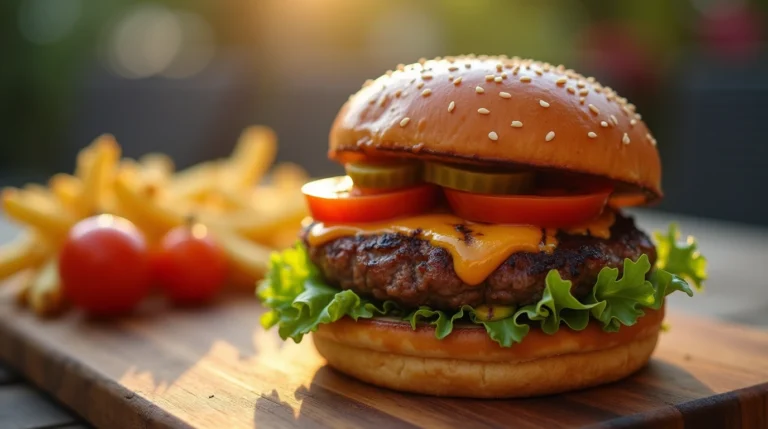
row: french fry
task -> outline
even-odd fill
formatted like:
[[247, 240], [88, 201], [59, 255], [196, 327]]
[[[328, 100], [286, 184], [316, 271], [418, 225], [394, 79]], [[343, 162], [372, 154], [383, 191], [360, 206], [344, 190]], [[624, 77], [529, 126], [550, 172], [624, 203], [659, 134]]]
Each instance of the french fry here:
[[224, 176], [222, 186], [228, 190], [245, 190], [257, 183], [264, 175], [274, 161], [277, 152], [276, 137], [271, 129], [261, 126], [254, 126], [248, 128], [242, 133], [230, 158]]
[[54, 316], [62, 312], [65, 306], [58, 270], [58, 257], [52, 257], [43, 265], [37, 274], [31, 281], [27, 295], [27, 301], [28, 305], [37, 316], [46, 317]]
[[156, 190], [143, 184], [140, 179], [136, 170], [129, 168], [121, 168], [116, 178], [114, 186], [115, 194], [121, 206], [137, 224], [143, 225], [152, 230], [153, 233], [162, 233], [184, 223], [187, 218], [180, 211], [161, 203], [156, 196]]
[[221, 161], [208, 161], [193, 166], [176, 173], [167, 188], [167, 192], [175, 200], [185, 200], [196, 199], [205, 196], [213, 190], [219, 180], [219, 175], [222, 165]]
[[167, 184], [173, 174], [175, 169], [173, 161], [167, 155], [159, 153], [150, 153], [143, 156], [139, 159], [140, 172], [145, 182], [157, 186], [163, 186]]
[[270, 176], [272, 185], [278, 188], [288, 190], [299, 190], [303, 185], [309, 181], [309, 176], [305, 170], [297, 164], [286, 162], [276, 165]]
[[5, 188], [2, 193], [2, 201], [4, 210], [9, 217], [33, 227], [37, 229], [45, 235], [57, 240], [65, 236], [77, 218], [70, 213], [55, 199], [48, 195], [38, 195], [13, 188]]
[[227, 256], [233, 268], [255, 279], [261, 278], [266, 272], [269, 266], [272, 249], [254, 242], [250, 241], [234, 232], [223, 228], [212, 228], [211, 231], [215, 239]]
[[21, 271], [30, 268], [35, 267], [42, 263], [49, 252], [48, 245], [35, 234], [27, 232], [19, 235], [12, 241], [0, 247], [0, 280], [4, 280]]
[[27, 307], [29, 302], [29, 292], [31, 288], [31, 284], [33, 279], [37, 274], [37, 268], [31, 268], [26, 270], [19, 274], [20, 278], [18, 279], [17, 288], [15, 292], [15, 296], [16, 304], [21, 307]]
[[104, 201], [114, 179], [115, 170], [121, 153], [120, 148], [112, 135], [104, 134], [97, 138], [88, 148], [84, 149], [78, 157], [78, 174], [83, 184], [83, 190], [80, 196], [80, 207], [84, 215], [88, 215], [98, 212]]
[[82, 183], [77, 177], [63, 173], [52, 176], [48, 183], [49, 188], [59, 202], [73, 212], [78, 214], [79, 210], [78, 206], [83, 189]]

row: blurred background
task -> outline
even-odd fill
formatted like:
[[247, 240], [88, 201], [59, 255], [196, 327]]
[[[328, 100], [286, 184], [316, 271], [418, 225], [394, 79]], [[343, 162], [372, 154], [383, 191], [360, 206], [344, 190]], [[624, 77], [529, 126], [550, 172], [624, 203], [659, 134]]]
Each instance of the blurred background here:
[[768, 141], [762, 128], [768, 117], [768, 0], [627, 0], [616, 2], [593, 0], [528, 1], [524, 0], [365, 0], [150, 0], [3, 0], [0, 7], [0, 185], [17, 185], [29, 181], [42, 181], [56, 171], [71, 171], [76, 151], [102, 132], [114, 133], [129, 157], [157, 150], [170, 153], [180, 167], [229, 153], [244, 126], [261, 123], [275, 128], [280, 140], [279, 160], [299, 162], [316, 176], [340, 173], [342, 168], [326, 160], [327, 133], [338, 108], [367, 78], [378, 76], [398, 63], [414, 62], [420, 57], [469, 53], [520, 55], [571, 67], [612, 87], [635, 103], [658, 139], [664, 166], [664, 187], [668, 198], [656, 209], [753, 225], [768, 225]]

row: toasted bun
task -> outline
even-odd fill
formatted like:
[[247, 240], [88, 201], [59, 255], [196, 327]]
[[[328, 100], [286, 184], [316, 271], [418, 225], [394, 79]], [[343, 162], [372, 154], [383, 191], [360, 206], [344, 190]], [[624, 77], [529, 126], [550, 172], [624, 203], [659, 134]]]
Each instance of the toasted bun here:
[[504, 57], [469, 56], [430, 60], [404, 66], [366, 83], [341, 109], [330, 132], [330, 157], [341, 162], [354, 158], [354, 154], [364, 154], [369, 157], [386, 156], [415, 156], [451, 162], [464, 162], [514, 166], [521, 165], [583, 173], [612, 179], [618, 184], [621, 193], [646, 197], [637, 201], [658, 199], [662, 196], [660, 160], [655, 141], [633, 105], [617, 95], [613, 90], [562, 66]]
[[597, 324], [590, 324], [583, 332], [562, 328], [552, 336], [533, 329], [521, 343], [505, 349], [491, 340], [483, 328], [474, 326], [460, 327], [443, 340], [436, 339], [432, 327], [420, 327], [414, 331], [408, 324], [392, 319], [374, 319], [355, 322], [348, 318], [322, 327], [312, 335], [316, 348], [331, 366], [342, 372], [366, 382], [396, 390], [439, 396], [490, 398], [525, 397], [558, 393], [613, 382], [632, 374], [647, 363], [656, 345], [663, 317], [663, 310], [649, 312], [632, 327], [622, 327], [618, 333], [606, 333]]

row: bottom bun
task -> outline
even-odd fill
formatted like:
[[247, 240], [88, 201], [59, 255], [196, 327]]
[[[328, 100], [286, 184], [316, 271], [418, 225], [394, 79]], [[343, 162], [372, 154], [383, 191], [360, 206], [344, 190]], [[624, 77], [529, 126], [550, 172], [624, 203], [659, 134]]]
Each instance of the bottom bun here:
[[492, 341], [482, 327], [468, 326], [456, 328], [453, 333], [443, 340], [434, 339], [434, 330], [427, 326], [412, 330], [408, 324], [390, 319], [353, 320], [345, 319], [322, 327], [312, 335], [316, 348], [333, 368], [365, 382], [396, 390], [438, 396], [489, 398], [529, 397], [558, 393], [600, 385], [622, 379], [642, 368], [648, 361], [656, 346], [664, 311], [652, 311], [630, 327], [622, 327], [618, 333], [606, 333], [594, 323], [581, 332], [563, 328], [552, 336], [533, 329], [522, 343], [505, 348]]

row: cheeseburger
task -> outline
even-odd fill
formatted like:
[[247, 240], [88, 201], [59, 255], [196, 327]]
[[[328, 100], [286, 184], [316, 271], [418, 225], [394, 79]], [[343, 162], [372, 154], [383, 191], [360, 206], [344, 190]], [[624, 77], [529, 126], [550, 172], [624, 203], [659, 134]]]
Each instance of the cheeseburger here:
[[308, 182], [303, 188], [311, 214], [295, 247], [273, 255], [269, 272], [258, 287], [258, 296], [269, 310], [261, 320], [265, 327], [277, 326], [281, 337], [298, 342], [310, 332], [315, 346], [331, 367], [365, 382], [397, 390], [443, 396], [500, 398], [551, 394], [612, 382], [628, 376], [647, 363], [657, 343], [663, 320], [665, 296], [676, 291], [692, 295], [705, 278], [705, 260], [696, 250], [695, 241], [679, 242], [675, 226], [651, 240], [622, 209], [654, 203], [662, 198], [660, 161], [656, 141], [634, 106], [610, 88], [565, 67], [516, 58], [471, 55], [424, 60], [397, 68], [369, 81], [342, 106], [329, 133], [329, 157], [345, 166], [347, 175]]

